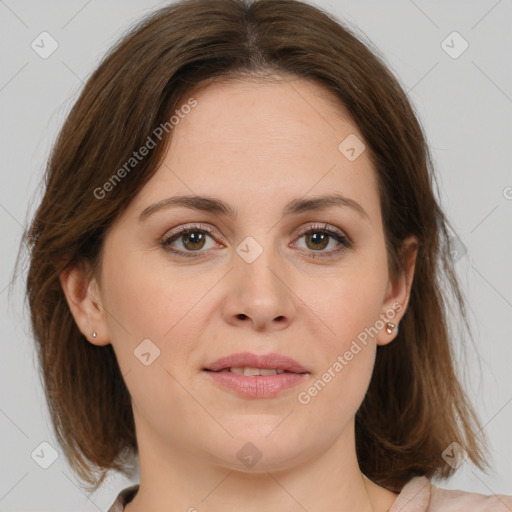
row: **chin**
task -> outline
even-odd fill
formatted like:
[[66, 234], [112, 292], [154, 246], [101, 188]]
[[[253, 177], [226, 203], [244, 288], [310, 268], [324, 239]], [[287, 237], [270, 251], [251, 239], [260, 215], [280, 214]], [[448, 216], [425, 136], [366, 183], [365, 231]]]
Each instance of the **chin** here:
[[[259, 422], [256, 415], [249, 428], [244, 424], [237, 428], [232, 424], [227, 430], [235, 437], [226, 440], [223, 444], [226, 449], [225, 454], [229, 453], [228, 460], [224, 460], [224, 464], [234, 470], [245, 472], [252, 472], [284, 470], [292, 467], [307, 457], [305, 447], [305, 432], [300, 432], [295, 428], [290, 432], [291, 423], [285, 427], [286, 419], [283, 423], [282, 417], [278, 422], [275, 417], [269, 419], [269, 417], [263, 418]], [[217, 453], [218, 458], [226, 459], [221, 454]]]

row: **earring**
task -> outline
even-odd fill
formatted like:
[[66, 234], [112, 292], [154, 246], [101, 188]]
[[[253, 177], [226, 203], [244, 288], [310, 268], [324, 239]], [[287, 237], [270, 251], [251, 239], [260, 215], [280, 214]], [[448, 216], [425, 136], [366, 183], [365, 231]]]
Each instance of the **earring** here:
[[91, 335], [92, 338], [96, 338], [97, 337], [97, 333], [95, 332], [94, 331]]
[[393, 324], [395, 323], [388, 322], [386, 326], [386, 331], [388, 334], [392, 334], [394, 329], [396, 328], [396, 332], [398, 335], [398, 325]]

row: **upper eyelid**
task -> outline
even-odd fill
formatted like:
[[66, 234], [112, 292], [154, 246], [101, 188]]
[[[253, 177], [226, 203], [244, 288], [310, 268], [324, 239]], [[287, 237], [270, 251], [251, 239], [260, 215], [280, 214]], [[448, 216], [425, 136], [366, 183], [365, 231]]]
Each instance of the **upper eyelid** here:
[[316, 230], [319, 231], [324, 231], [333, 232], [339, 235], [348, 239], [348, 237], [345, 232], [345, 231], [341, 229], [327, 223], [315, 223], [304, 227], [299, 230], [298, 235], [299, 237], [308, 232]]
[[[182, 234], [191, 231], [203, 231], [212, 236], [219, 231], [207, 225], [201, 224], [192, 224], [190, 225], [181, 225], [174, 228], [165, 232], [165, 233], [162, 237], [164, 241], [176, 236], [177, 237]], [[223, 236], [219, 234], [218, 237], [223, 240], [226, 240]]]
[[[164, 234], [164, 238], [168, 238], [172, 236], [183, 232], [195, 230], [203, 230], [210, 234], [219, 233], [219, 238], [225, 239], [225, 237], [216, 229], [207, 224], [197, 224], [193, 223], [189, 225], [186, 224], [178, 226], [169, 230]], [[305, 226], [299, 229], [298, 236], [302, 235], [312, 229], [333, 231], [348, 238], [345, 231], [337, 227], [324, 222], [317, 222]]]
[[[164, 242], [173, 237], [179, 238], [181, 234], [191, 231], [204, 231], [213, 238], [219, 231], [207, 224], [197, 223], [191, 223], [190, 225], [184, 224], [170, 230], [162, 237]], [[301, 237], [311, 231], [325, 231], [334, 233], [350, 242], [351, 240], [344, 230], [324, 222], [314, 222], [301, 228], [300, 228], [295, 238]], [[224, 236], [218, 233], [218, 237], [222, 241], [226, 240]]]

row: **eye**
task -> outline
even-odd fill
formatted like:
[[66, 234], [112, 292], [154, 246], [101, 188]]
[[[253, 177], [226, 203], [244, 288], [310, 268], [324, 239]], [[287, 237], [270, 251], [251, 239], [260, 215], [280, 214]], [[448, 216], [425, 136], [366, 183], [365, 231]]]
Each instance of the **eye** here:
[[[200, 257], [210, 249], [219, 246], [213, 235], [213, 230], [207, 226], [201, 225], [185, 225], [172, 230], [160, 243], [164, 250], [179, 256], [190, 257]], [[305, 249], [310, 257], [331, 257], [351, 247], [351, 241], [338, 228], [330, 227], [326, 224], [309, 226], [300, 232], [297, 240], [304, 239], [306, 246], [300, 248]], [[334, 247], [329, 250], [325, 250], [331, 243]], [[297, 246], [295, 242], [292, 246]], [[210, 240], [210, 246], [207, 245]]]
[[[298, 240], [303, 238], [307, 249], [311, 252], [316, 252], [320, 254], [311, 254], [312, 257], [329, 257], [337, 254], [352, 246], [349, 240], [339, 229], [328, 227], [327, 223], [322, 225], [318, 225], [310, 226], [299, 234]], [[330, 250], [324, 251], [332, 241], [333, 246], [335, 247]]]
[[[206, 226], [192, 226], [181, 226], [166, 236], [159, 244], [167, 251], [188, 257], [195, 257], [197, 252], [206, 252], [206, 250], [216, 246], [215, 240], [212, 235], [213, 231]], [[213, 245], [206, 247], [208, 239], [209, 237]], [[174, 245], [177, 241], [178, 248]]]

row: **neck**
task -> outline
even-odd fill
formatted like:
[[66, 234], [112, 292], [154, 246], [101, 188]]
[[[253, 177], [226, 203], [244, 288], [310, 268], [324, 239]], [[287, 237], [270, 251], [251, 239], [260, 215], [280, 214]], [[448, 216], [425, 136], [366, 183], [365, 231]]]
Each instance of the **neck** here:
[[180, 510], [209, 512], [214, 510], [255, 512], [278, 509], [283, 512], [335, 510], [339, 512], [386, 512], [398, 496], [378, 486], [370, 481], [360, 472], [355, 451], [353, 422], [347, 428], [334, 445], [327, 446], [323, 453], [308, 456], [307, 449], [300, 452], [300, 460], [269, 466], [264, 457], [250, 469], [243, 471], [214, 459], [203, 453], [194, 453], [179, 446], [165, 446], [161, 439], [157, 439], [139, 425], [137, 430], [139, 439], [140, 485], [137, 495], [125, 508], [125, 512], [140, 512], [149, 510], [170, 511]]

